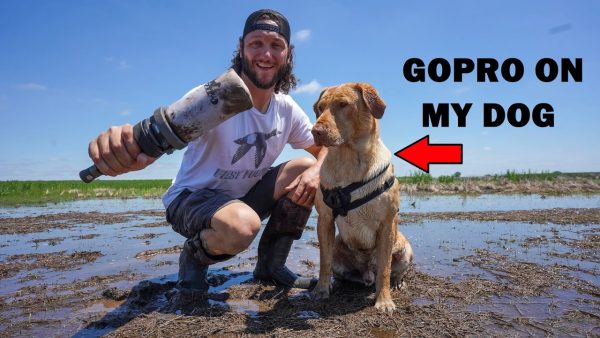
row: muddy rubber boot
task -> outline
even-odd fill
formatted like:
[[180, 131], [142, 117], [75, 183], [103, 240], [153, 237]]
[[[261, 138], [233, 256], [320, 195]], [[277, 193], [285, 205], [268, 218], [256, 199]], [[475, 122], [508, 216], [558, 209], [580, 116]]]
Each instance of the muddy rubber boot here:
[[207, 292], [209, 287], [207, 280], [207, 274], [209, 265], [229, 259], [233, 255], [221, 255], [217, 256], [209, 255], [205, 250], [198, 234], [192, 238], [186, 240], [179, 258], [179, 268], [178, 279], [176, 287], [181, 290], [186, 290], [196, 292]]
[[317, 281], [316, 279], [301, 277], [288, 269], [285, 264], [291, 248], [293, 241], [300, 238], [310, 215], [311, 210], [298, 205], [287, 198], [282, 198], [278, 202], [272, 213], [260, 239], [258, 249], [258, 260], [253, 275], [256, 280], [271, 281], [281, 286], [308, 289], [315, 285]]

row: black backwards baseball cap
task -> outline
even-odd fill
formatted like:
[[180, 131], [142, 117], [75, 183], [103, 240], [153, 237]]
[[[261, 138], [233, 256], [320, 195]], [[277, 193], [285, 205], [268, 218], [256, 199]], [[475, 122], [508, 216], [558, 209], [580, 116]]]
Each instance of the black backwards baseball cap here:
[[[256, 11], [249, 15], [246, 21], [243, 32], [242, 39], [249, 33], [256, 30], [264, 30], [276, 32], [283, 36], [287, 43], [290, 44], [290, 40], [291, 32], [288, 20], [280, 13], [276, 11], [269, 9], [262, 9], [257, 11]], [[271, 24], [265, 23], [256, 23], [260, 17], [265, 14], [271, 15], [271, 20], [278, 24], [276, 26]]]

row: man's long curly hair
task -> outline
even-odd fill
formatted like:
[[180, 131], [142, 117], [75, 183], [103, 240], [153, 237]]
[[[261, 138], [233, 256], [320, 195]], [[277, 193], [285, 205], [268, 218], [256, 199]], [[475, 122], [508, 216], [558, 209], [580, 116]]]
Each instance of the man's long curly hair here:
[[[297, 85], [297, 79], [293, 72], [293, 54], [294, 46], [290, 44], [289, 49], [288, 63], [283, 66], [284, 70], [282, 78], [275, 84], [274, 90], [275, 94], [281, 92], [288, 95], [289, 91], [295, 89]], [[231, 68], [235, 70], [241, 76], [242, 64], [242, 58], [243, 38], [240, 38], [238, 47], [231, 61]]]

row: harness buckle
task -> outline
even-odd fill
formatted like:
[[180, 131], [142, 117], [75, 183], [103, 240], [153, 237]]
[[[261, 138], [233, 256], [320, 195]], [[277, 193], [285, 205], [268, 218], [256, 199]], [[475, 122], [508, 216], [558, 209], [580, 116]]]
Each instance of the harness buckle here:
[[350, 194], [345, 192], [341, 187], [337, 187], [332, 189], [328, 189], [324, 195], [324, 201], [329, 207], [333, 209], [334, 213], [342, 216], [346, 216], [348, 212], [348, 207], [350, 203], [351, 199]]

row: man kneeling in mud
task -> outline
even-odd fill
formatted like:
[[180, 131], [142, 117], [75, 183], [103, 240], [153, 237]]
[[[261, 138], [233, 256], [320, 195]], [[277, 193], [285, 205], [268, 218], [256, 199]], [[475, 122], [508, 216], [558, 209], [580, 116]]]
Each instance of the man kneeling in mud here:
[[[232, 65], [249, 89], [253, 100], [254, 107], [227, 120], [189, 144], [174, 182], [163, 197], [167, 219], [176, 231], [187, 238], [180, 256], [177, 288], [205, 292], [209, 289], [206, 278], [209, 265], [229, 259], [247, 248], [260, 230], [261, 220], [270, 217], [259, 243], [257, 264], [253, 274], [256, 279], [272, 281], [286, 287], [309, 288], [313, 280], [300, 277], [286, 268], [285, 263], [293, 241], [300, 238], [311, 211], [316, 190], [319, 186], [319, 170], [327, 150], [315, 146], [311, 132], [312, 126], [306, 114], [287, 93], [297, 85], [293, 71], [293, 59], [289, 23], [283, 15], [273, 10], [259, 10], [248, 16]], [[113, 176], [146, 167], [156, 160], [142, 153], [133, 138], [130, 124], [111, 128], [94, 139], [89, 146], [90, 156], [102, 173]], [[287, 143], [296, 149], [305, 149], [317, 159], [302, 157], [271, 167]]]

